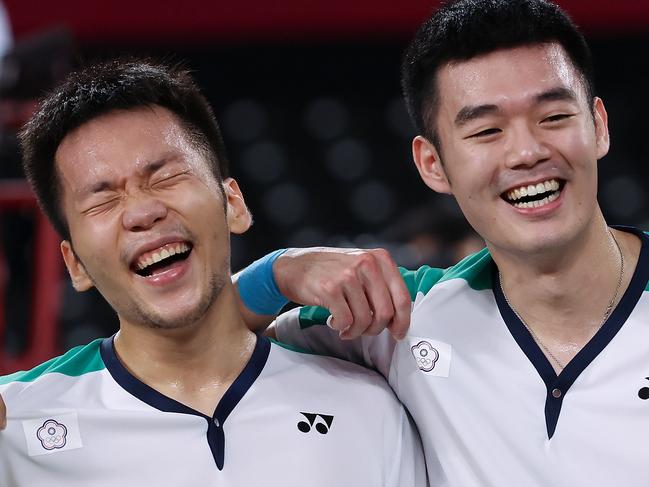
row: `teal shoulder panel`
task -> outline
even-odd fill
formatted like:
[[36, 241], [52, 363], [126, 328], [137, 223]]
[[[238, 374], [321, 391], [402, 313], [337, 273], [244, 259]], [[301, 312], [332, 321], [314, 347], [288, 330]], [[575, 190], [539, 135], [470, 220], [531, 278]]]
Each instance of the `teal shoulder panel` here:
[[326, 309], [321, 307], [311, 306], [304, 306], [299, 309], [299, 320], [300, 328], [305, 329], [315, 325], [324, 325], [331, 313]]
[[[452, 279], [464, 279], [473, 290], [481, 290], [492, 289], [492, 257], [486, 248], [478, 252], [467, 256], [457, 264], [447, 269], [433, 268], [429, 266], [423, 266], [415, 271], [399, 268], [401, 274], [409, 291], [411, 299], [414, 301], [418, 293], [427, 294], [434, 285]], [[300, 328], [305, 329], [315, 325], [323, 325], [330, 315], [329, 311], [320, 307], [306, 306], [300, 308], [299, 313]]]
[[63, 355], [52, 359], [28, 371], [21, 371], [0, 378], [0, 385], [15, 382], [31, 382], [45, 374], [52, 373], [59, 373], [70, 376], [80, 376], [92, 372], [103, 370], [105, 366], [100, 354], [100, 345], [103, 339], [98, 339], [86, 345], [73, 348]]
[[472, 289], [478, 291], [492, 288], [492, 266], [493, 260], [487, 248], [485, 248], [480, 251], [466, 257], [457, 264], [445, 270], [440, 282], [458, 278], [464, 279]]
[[415, 299], [417, 293], [427, 294], [434, 285], [452, 279], [464, 279], [472, 289], [477, 290], [490, 289], [492, 284], [491, 269], [492, 258], [486, 248], [478, 252], [470, 255], [466, 257], [457, 264], [446, 269], [432, 268], [428, 266], [423, 266], [415, 271], [400, 269], [402, 275], [411, 295], [411, 299]]
[[418, 269], [419, 270], [413, 271], [402, 268], [398, 268], [405, 282], [410, 294], [411, 300], [414, 301], [418, 292], [427, 292], [436, 283], [440, 280], [444, 273], [444, 270], [427, 266], [423, 266]]

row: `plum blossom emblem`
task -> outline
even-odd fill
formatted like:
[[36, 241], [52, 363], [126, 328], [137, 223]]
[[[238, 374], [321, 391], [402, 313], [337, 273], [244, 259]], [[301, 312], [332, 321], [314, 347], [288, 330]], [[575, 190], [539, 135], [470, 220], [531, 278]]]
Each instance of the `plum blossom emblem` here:
[[410, 348], [419, 369], [425, 372], [429, 372], [433, 370], [437, 361], [439, 358], [439, 353], [428, 341], [421, 341]]
[[66, 444], [67, 429], [66, 426], [52, 419], [49, 419], [37, 430], [37, 437], [44, 449], [51, 450], [63, 448]]

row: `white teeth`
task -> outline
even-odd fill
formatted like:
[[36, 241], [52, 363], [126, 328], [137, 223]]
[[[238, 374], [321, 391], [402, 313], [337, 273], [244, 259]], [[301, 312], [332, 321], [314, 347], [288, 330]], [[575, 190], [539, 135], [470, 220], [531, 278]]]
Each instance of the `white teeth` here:
[[533, 196], [548, 192], [554, 192], [558, 190], [560, 185], [557, 179], [552, 179], [533, 185], [522, 186], [509, 191], [505, 196], [511, 201], [515, 201], [527, 196]]
[[142, 270], [154, 264], [179, 253], [185, 252], [189, 250], [189, 246], [184, 242], [182, 243], [168, 244], [158, 249], [151, 253], [144, 254], [137, 260], [136, 264], [137, 270]]
[[517, 208], [525, 209], [530, 208], [536, 208], [541, 207], [557, 199], [559, 195], [559, 193], [555, 191], [546, 197], [542, 199], [528, 202], [517, 202], [513, 204]]

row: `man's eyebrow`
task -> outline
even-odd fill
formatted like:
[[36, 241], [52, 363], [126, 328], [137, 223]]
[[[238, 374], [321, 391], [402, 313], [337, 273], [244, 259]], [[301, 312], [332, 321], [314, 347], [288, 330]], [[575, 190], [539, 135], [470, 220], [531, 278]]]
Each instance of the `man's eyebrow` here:
[[150, 175], [154, 173], [167, 164], [173, 158], [169, 155], [165, 155], [160, 158], [154, 161], [150, 161], [145, 163], [142, 167], [139, 172], [144, 175]]
[[94, 194], [113, 189], [113, 184], [108, 181], [100, 181], [93, 184], [84, 187], [80, 193], [85, 194]]
[[553, 101], [577, 101], [577, 96], [575, 92], [571, 89], [564, 87], [557, 87], [544, 92], [537, 95], [535, 98], [536, 103], [539, 103]]
[[[143, 176], [150, 176], [175, 158], [171, 155], [166, 154], [154, 161], [150, 161], [143, 164], [139, 171]], [[83, 188], [80, 193], [89, 195], [113, 190], [115, 185], [113, 181], [103, 180], [89, 185]]]
[[[496, 105], [492, 104], [485, 104], [481, 105], [471, 105], [463, 107], [457, 114], [455, 118], [455, 126], [462, 126], [471, 121], [487, 115], [493, 114], [499, 112], [500, 108]], [[535, 96], [534, 100], [536, 104], [553, 101], [577, 101], [577, 94], [571, 89], [564, 87], [556, 87], [541, 93]]]
[[497, 105], [489, 104], [485, 104], [483, 105], [472, 105], [463, 107], [457, 114], [454, 122], [456, 126], [462, 126], [471, 121], [487, 115], [499, 112], [500, 110]]

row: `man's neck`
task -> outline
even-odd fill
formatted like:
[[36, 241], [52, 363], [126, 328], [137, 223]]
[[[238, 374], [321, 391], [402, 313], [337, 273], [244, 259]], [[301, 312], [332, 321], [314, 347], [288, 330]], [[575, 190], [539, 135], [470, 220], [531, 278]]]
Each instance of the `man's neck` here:
[[120, 331], [115, 339], [115, 350], [120, 360], [129, 371], [140, 380], [159, 392], [201, 412], [211, 416], [220, 399], [248, 362], [256, 342], [256, 336], [246, 328], [239, 313], [232, 285], [226, 285], [208, 311], [199, 321], [180, 328], [172, 329], [157, 329], [144, 325], [121, 322]]
[[[494, 252], [494, 258], [500, 271], [503, 290], [509, 302], [528, 327], [541, 348], [547, 348], [558, 357], [563, 365], [570, 361], [600, 328], [605, 320], [607, 307], [618, 303], [631, 280], [639, 255], [641, 243], [637, 237], [628, 233], [609, 229], [602, 216], [578, 239], [555, 251], [553, 255], [529, 255], [522, 257], [503, 252]], [[557, 370], [563, 367], [554, 365]]]

